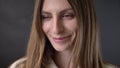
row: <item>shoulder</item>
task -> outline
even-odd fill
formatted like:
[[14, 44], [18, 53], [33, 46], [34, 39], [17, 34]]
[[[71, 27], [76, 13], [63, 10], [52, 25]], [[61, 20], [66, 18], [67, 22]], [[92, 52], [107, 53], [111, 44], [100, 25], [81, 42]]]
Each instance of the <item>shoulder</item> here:
[[21, 58], [19, 59], [13, 63], [11, 64], [9, 68], [23, 68], [26, 61], [26, 58]]
[[104, 68], [119, 68], [117, 66], [109, 63], [106, 63], [104, 66]]

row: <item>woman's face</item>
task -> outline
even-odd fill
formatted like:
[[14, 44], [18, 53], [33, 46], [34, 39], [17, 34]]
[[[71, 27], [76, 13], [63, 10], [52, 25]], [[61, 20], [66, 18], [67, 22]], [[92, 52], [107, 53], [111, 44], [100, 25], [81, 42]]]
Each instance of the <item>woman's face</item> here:
[[73, 43], [76, 35], [76, 31], [78, 26], [75, 14], [72, 8], [68, 2], [67, 0], [45, 0], [43, 5], [42, 14], [42, 22], [43, 26], [42, 24], [43, 27], [42, 27], [45, 34], [51, 43], [54, 49], [57, 51], [62, 52], [60, 51], [71, 50], [73, 47]]

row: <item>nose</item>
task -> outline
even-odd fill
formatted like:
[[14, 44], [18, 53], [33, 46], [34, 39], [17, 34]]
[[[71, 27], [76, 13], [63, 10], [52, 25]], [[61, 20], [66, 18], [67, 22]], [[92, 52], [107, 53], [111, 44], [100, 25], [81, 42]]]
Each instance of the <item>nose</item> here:
[[52, 32], [55, 34], [59, 34], [63, 33], [64, 29], [64, 25], [61, 19], [58, 18], [60, 17], [54, 16], [52, 20]]

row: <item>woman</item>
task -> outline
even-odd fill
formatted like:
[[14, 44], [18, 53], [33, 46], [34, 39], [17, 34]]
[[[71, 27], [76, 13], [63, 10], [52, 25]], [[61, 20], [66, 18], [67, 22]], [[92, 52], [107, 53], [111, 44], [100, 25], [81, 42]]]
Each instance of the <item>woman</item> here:
[[27, 53], [25, 57], [19, 60], [12, 64], [10, 68], [118, 68], [113, 65], [108, 64], [103, 62], [103, 60], [100, 54], [99, 46], [98, 29], [98, 24], [96, 21], [96, 17], [95, 12], [93, 6], [93, 4], [91, 0], [37, 0], [36, 2], [33, 20], [32, 28], [30, 38], [28, 45], [28, 48]]

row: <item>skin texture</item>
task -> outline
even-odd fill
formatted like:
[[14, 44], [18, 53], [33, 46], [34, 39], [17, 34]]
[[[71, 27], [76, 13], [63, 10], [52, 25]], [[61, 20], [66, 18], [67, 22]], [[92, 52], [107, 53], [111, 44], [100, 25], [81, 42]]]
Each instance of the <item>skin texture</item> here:
[[54, 59], [53, 59], [56, 64], [59, 68], [67, 68], [67, 66], [69, 63], [72, 49], [74, 45], [73, 44], [76, 34], [76, 32], [78, 25], [77, 27], [78, 22], [77, 22], [75, 14], [72, 9], [70, 5], [67, 1], [68, 0], [45, 0], [43, 5], [42, 14], [42, 21], [43, 27], [42, 27], [45, 34], [50, 41], [50, 42], [55, 50], [56, 50], [54, 57]]
[[43, 23], [43, 30], [47, 37], [50, 41], [53, 47], [56, 51], [61, 51], [70, 50], [73, 45], [72, 44], [75, 38], [76, 31], [77, 27], [77, 23], [75, 15], [71, 7], [67, 1], [68, 0], [45, 0], [44, 4], [43, 5], [42, 13]]

